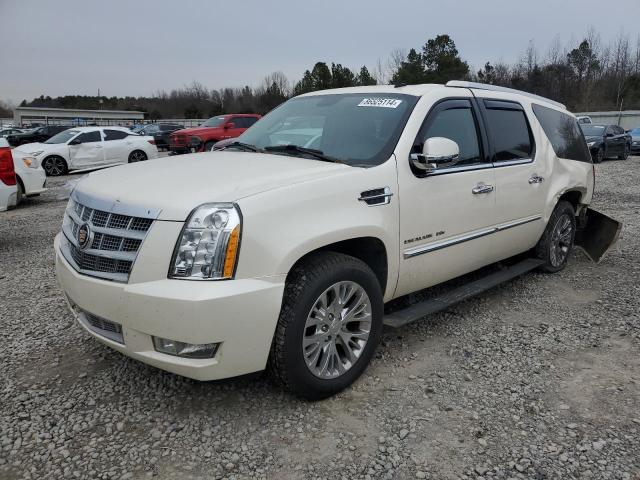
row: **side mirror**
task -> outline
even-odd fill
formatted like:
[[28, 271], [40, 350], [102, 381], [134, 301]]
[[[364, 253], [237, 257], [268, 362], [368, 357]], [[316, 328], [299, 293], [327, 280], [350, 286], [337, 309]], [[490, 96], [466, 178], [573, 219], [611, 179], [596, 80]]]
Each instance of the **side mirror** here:
[[235, 128], [235, 124], [233, 122], [229, 122], [224, 125], [224, 129], [231, 129]]
[[426, 173], [430, 173], [439, 168], [453, 166], [459, 161], [459, 147], [457, 143], [447, 138], [441, 137], [432, 137], [425, 141], [423, 147], [422, 154], [411, 154], [411, 163], [418, 169]]
[[605, 136], [607, 138], [613, 137], [615, 135], [612, 133], [606, 133]]
[[77, 139], [75, 139], [71, 140], [68, 144], [69, 145], [78, 145], [82, 143], [82, 142]]

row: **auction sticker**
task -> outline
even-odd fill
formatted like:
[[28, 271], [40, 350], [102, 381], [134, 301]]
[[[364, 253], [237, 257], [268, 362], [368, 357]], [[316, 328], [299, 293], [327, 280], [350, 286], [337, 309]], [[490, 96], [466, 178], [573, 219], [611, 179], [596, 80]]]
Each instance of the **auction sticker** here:
[[356, 106], [361, 107], [367, 107], [390, 108], [397, 108], [401, 104], [402, 100], [389, 98], [365, 98]]

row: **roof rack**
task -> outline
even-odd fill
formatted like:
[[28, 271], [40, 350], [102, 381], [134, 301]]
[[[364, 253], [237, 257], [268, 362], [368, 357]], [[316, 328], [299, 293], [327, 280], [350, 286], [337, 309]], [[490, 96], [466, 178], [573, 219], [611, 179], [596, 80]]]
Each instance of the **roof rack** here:
[[519, 90], [494, 85], [475, 82], [461, 81], [453, 80], [446, 83], [446, 87], [451, 87], [475, 89], [517, 94], [529, 97], [536, 100], [550, 103], [562, 109], [566, 110], [566, 106], [563, 104], [547, 98], [537, 95]]

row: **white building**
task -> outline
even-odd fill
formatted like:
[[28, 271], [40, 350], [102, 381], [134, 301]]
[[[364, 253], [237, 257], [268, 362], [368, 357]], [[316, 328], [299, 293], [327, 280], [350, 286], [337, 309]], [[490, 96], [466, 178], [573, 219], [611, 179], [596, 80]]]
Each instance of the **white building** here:
[[111, 125], [139, 123], [144, 119], [144, 112], [138, 111], [106, 110], [90, 110], [51, 108], [30, 107], [16, 107], [14, 110], [14, 124], [17, 126], [34, 123], [49, 124], [78, 125], [86, 125], [90, 124], [105, 125]]

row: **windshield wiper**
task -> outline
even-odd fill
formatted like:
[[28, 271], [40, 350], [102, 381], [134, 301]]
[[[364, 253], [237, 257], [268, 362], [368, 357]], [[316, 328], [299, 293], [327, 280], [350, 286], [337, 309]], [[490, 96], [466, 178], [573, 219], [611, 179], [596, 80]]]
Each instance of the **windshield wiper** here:
[[293, 144], [284, 145], [268, 146], [263, 149], [268, 152], [299, 153], [308, 155], [316, 159], [323, 161], [334, 163], [344, 163], [343, 161], [336, 158], [325, 155], [321, 150], [314, 149], [303, 147]]
[[223, 147], [222, 150], [232, 147], [237, 147], [242, 149], [246, 151], [257, 152], [261, 152], [261, 149], [253, 145], [237, 141], [235, 141]]

